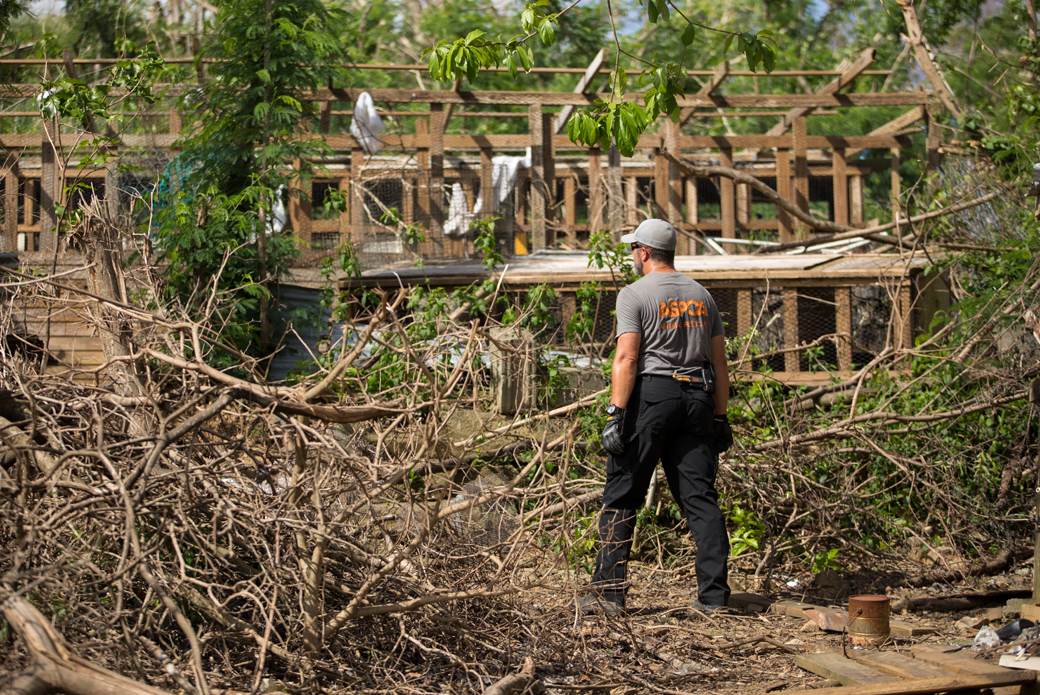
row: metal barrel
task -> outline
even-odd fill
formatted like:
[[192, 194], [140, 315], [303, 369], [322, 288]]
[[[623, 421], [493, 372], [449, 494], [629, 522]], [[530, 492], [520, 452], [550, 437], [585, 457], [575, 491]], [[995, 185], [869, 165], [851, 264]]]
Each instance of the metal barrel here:
[[890, 632], [890, 601], [888, 597], [877, 595], [863, 595], [849, 598], [849, 613], [848, 634], [850, 643], [855, 646], [879, 646], [888, 639]]

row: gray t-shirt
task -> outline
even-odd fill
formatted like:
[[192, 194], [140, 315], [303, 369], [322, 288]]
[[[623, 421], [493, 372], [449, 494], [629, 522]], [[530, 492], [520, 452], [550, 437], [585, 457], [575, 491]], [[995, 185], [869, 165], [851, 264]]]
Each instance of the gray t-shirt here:
[[641, 335], [637, 374], [671, 375], [675, 371], [683, 372], [703, 365], [711, 360], [711, 338], [724, 334], [723, 322], [712, 297], [704, 287], [683, 273], [651, 273], [619, 291], [616, 304], [617, 335], [633, 332]]

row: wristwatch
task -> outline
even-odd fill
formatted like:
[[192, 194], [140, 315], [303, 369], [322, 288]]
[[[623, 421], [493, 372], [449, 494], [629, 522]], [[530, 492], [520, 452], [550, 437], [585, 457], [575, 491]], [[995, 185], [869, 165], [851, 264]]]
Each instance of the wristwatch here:
[[607, 415], [612, 417], [617, 414], [624, 412], [624, 408], [623, 408], [612, 403], [608, 405], [606, 411]]

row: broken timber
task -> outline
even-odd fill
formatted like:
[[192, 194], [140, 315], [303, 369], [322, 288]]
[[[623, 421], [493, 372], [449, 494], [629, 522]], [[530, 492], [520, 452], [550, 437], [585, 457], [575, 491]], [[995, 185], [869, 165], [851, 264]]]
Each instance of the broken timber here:
[[796, 657], [796, 664], [802, 668], [830, 680], [836, 680], [845, 687], [814, 690], [814, 694], [832, 692], [836, 695], [919, 695], [958, 690], [992, 689], [996, 695], [1015, 695], [1035, 692], [1035, 671], [1024, 677], [992, 663], [975, 659], [973, 655], [960, 651], [952, 652], [946, 651], [955, 648], [947, 645], [919, 645], [912, 648], [913, 658], [902, 653], [867, 650], [850, 652], [851, 659], [837, 653], [803, 654]]
[[[976, 690], [1014, 686], [1026, 686], [1022, 691], [1031, 693], [1036, 680], [1036, 673], [1032, 671], [1015, 671], [1010, 669], [984, 674], [969, 673], [955, 674], [946, 669], [942, 669], [946, 676], [900, 680], [878, 681], [878, 676], [884, 679], [884, 675], [864, 665], [844, 658], [839, 654], [827, 655], [800, 655], [797, 660], [798, 665], [820, 675], [850, 684], [839, 688], [830, 688], [792, 692], [812, 693], [816, 695], [921, 695], [960, 690]], [[838, 659], [850, 663], [846, 664], [838, 663]], [[875, 675], [868, 674], [863, 669]]]

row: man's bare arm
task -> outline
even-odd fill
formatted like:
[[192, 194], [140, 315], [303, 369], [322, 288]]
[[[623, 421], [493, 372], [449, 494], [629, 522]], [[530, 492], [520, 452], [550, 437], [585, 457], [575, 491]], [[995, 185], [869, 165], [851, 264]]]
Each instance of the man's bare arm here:
[[641, 337], [639, 333], [630, 332], [621, 334], [617, 340], [617, 346], [612, 366], [612, 389], [610, 402], [622, 408], [626, 408], [634, 387], [637, 374], [639, 349], [641, 342]]

